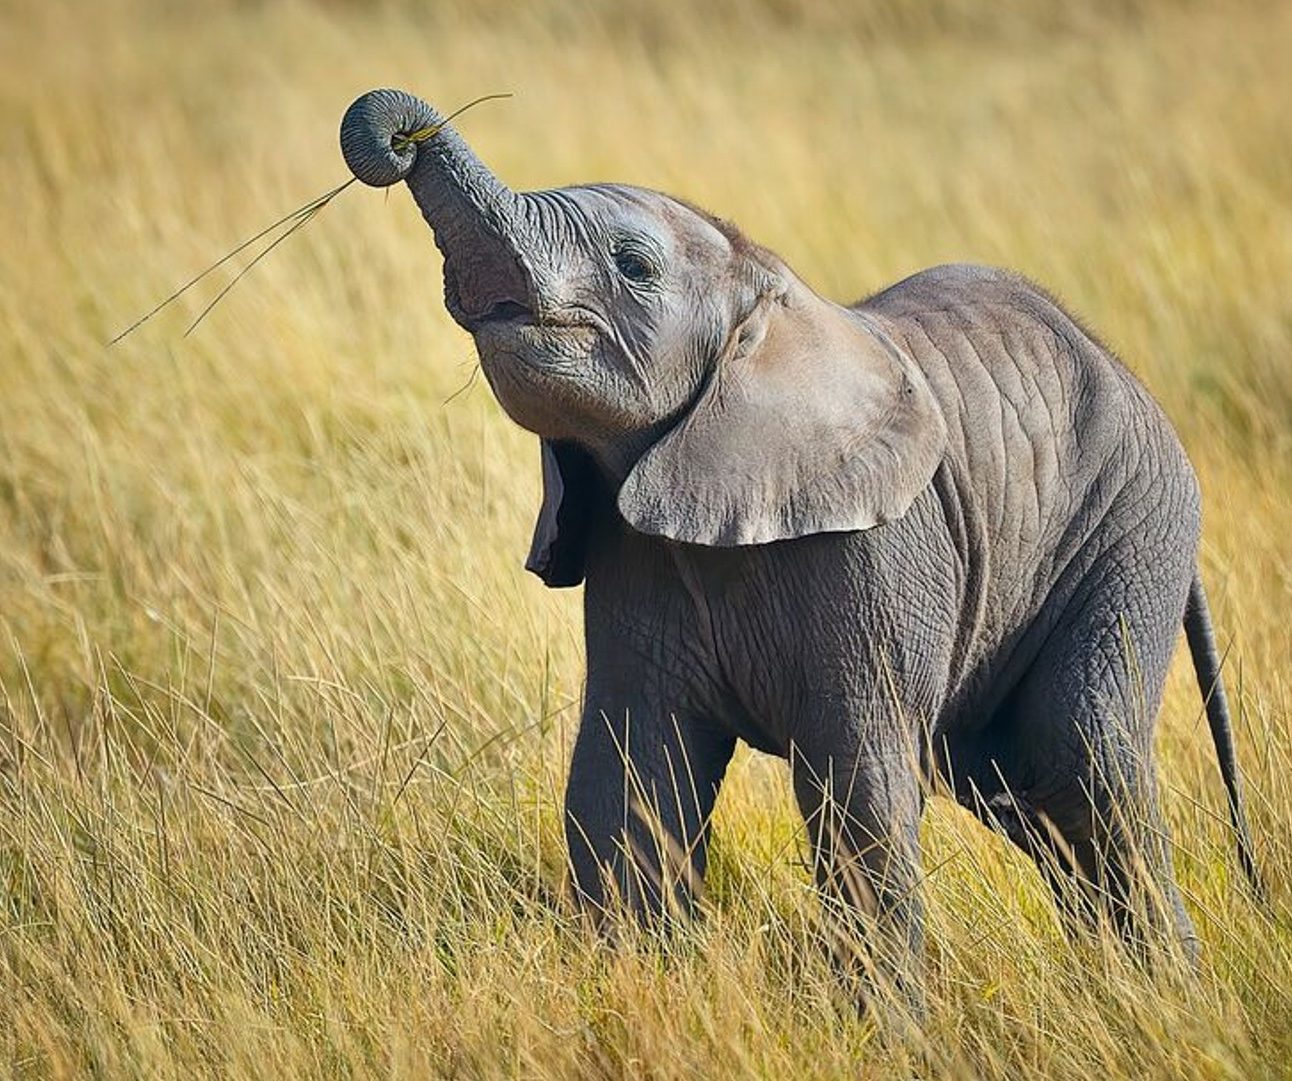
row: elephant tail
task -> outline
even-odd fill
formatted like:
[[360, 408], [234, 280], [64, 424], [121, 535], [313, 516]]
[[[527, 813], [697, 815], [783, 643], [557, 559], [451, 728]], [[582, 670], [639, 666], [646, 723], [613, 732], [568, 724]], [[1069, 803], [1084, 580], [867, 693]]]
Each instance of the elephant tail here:
[[1265, 887], [1255, 861], [1253, 844], [1248, 821], [1241, 776], [1237, 760], [1230, 710], [1222, 678], [1221, 665], [1209, 608], [1199, 572], [1195, 570], [1184, 618], [1184, 627], [1200, 691], [1203, 697], [1210, 730], [1227, 795], [1231, 822], [1236, 836], [1239, 861], [1254, 896], [1263, 903], [1266, 897]]

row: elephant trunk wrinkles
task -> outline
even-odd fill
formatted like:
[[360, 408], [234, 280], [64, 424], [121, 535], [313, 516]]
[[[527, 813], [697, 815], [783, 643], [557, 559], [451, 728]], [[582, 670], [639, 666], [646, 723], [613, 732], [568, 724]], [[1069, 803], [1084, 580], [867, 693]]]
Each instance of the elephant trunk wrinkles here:
[[[340, 143], [345, 161], [356, 178], [373, 187], [384, 187], [405, 180], [434, 236], [446, 263], [446, 299], [452, 315], [467, 326], [507, 300], [533, 310], [538, 309], [532, 260], [525, 255], [521, 242], [531, 231], [532, 214], [526, 199], [506, 186], [480, 160], [451, 125], [428, 103], [403, 91], [382, 88], [363, 95], [352, 103], [341, 122]], [[437, 129], [434, 135], [416, 143], [403, 138], [428, 129]]]

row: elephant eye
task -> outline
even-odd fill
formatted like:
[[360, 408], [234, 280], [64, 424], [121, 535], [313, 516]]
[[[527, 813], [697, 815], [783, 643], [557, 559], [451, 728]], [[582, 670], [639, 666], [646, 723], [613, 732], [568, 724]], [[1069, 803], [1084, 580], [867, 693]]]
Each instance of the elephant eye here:
[[616, 268], [623, 277], [631, 282], [642, 283], [652, 280], [656, 275], [654, 267], [640, 254], [629, 247], [621, 246], [614, 251], [614, 260]]

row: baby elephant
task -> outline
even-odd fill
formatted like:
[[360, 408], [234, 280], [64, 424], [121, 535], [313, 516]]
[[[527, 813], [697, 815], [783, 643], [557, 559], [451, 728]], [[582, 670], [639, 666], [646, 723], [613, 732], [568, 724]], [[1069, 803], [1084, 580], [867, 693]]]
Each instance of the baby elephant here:
[[704, 873], [709, 816], [737, 740], [789, 759], [822, 890], [865, 963], [917, 988], [923, 925], [917, 827], [927, 792], [944, 790], [1037, 861], [1070, 915], [1108, 918], [1132, 944], [1174, 938], [1192, 955], [1197, 941], [1175, 885], [1151, 758], [1153, 725], [1178, 630], [1183, 623], [1210, 721], [1244, 868], [1256, 880], [1216, 644], [1196, 563], [1201, 514], [1195, 475], [1165, 416], [1134, 376], [1046, 293], [1012, 273], [960, 264], [923, 271], [849, 308], [822, 299], [776, 256], [700, 209], [656, 192], [609, 183], [519, 194], [494, 177], [433, 108], [406, 93], [378, 89], [353, 102], [341, 125], [341, 149], [354, 176], [375, 187], [406, 180], [443, 254], [447, 310], [474, 337], [489, 384], [511, 418], [541, 437], [544, 496], [527, 565], [551, 587], [585, 584], [587, 687], [566, 797], [566, 830], [577, 894], [594, 913], [620, 904], [647, 920], [690, 909]]

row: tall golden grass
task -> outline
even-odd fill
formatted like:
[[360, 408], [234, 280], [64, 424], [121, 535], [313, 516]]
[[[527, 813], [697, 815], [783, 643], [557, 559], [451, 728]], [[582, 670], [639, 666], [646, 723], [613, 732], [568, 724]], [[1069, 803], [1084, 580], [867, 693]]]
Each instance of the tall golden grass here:
[[[1138, 0], [1071, 6], [768, 1], [714, 6], [301, 1], [283, 3], [4, 0], [0, 13], [0, 1066], [8, 1076], [745, 1076], [1251, 1077], [1285, 1075], [1292, 1060], [1292, 754], [1287, 666], [1292, 654], [1292, 95], [1289, 7]], [[211, 289], [106, 350], [111, 335], [235, 241], [344, 177], [334, 131], [348, 101], [375, 85], [406, 86], [446, 108], [495, 90], [518, 95], [463, 117], [462, 130], [506, 179], [525, 188], [611, 178], [671, 190], [737, 221], [828, 295], [848, 300], [931, 263], [969, 259], [1016, 267], [1057, 291], [1119, 350], [1177, 422], [1206, 492], [1204, 572], [1225, 643], [1258, 844], [1274, 907], [1263, 913], [1242, 892], [1197, 692], [1179, 658], [1160, 723], [1160, 769], [1182, 883], [1206, 950], [1199, 978], [1141, 971], [1111, 951], [1065, 942], [1038, 876], [1012, 849], [939, 800], [926, 819], [930, 1016], [922, 1038], [894, 1041], [842, 1002], [816, 941], [801, 829], [777, 761], [741, 756], [721, 800], [705, 921], [670, 942], [630, 942], [610, 952], [564, 908], [559, 802], [582, 669], [577, 595], [546, 592], [519, 567], [536, 498], [535, 440], [509, 425], [474, 374], [472, 347], [441, 310], [438, 254], [405, 193], [350, 189], [183, 339]]]

